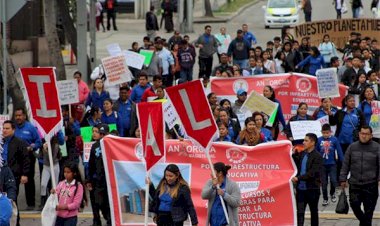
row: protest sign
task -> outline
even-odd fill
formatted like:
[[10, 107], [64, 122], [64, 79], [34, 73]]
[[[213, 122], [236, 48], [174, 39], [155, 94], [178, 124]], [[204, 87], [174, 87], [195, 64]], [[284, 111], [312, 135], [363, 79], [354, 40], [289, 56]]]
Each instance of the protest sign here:
[[164, 114], [164, 118], [167, 125], [169, 129], [172, 129], [177, 123], [178, 125], [179, 120], [178, 116], [175, 110], [175, 109], [170, 101], [171, 100], [167, 100], [169, 101], [163, 102]]
[[290, 122], [290, 126], [292, 134], [294, 140], [304, 139], [304, 138], [307, 133], [313, 133], [317, 135], [317, 137], [318, 137], [322, 136], [321, 129], [321, 122], [318, 120], [312, 121], [314, 120], [303, 120], [301, 121], [292, 121]]
[[[83, 142], [91, 142], [92, 140], [92, 129], [93, 127], [91, 126], [87, 126], [89, 127], [82, 127], [80, 128], [82, 139], [83, 137]], [[108, 124], [109, 128], [109, 131], [116, 130], [117, 130], [116, 124]]]
[[345, 44], [349, 41], [350, 33], [352, 32], [356, 32], [360, 33], [362, 37], [369, 37], [372, 39], [377, 39], [379, 35], [380, 27], [380, 19], [361, 18], [363, 19], [343, 19], [331, 20], [315, 21], [307, 23], [299, 24], [293, 28], [293, 35], [296, 40], [301, 43], [303, 37], [308, 37], [311, 46], [317, 46], [323, 42], [323, 36], [327, 33], [330, 37], [330, 41], [334, 43], [337, 48], [344, 48]]
[[[262, 93], [265, 86], [270, 85], [274, 90], [276, 98], [281, 104], [283, 115], [286, 120], [290, 119], [295, 114], [300, 102], [304, 102], [308, 104], [308, 114], [312, 115], [317, 108], [321, 105], [318, 93], [316, 77], [299, 73], [294, 73], [290, 74], [278, 74], [256, 75], [252, 77], [222, 78], [211, 78], [211, 92], [213, 92], [221, 99], [228, 99], [233, 103], [236, 99], [236, 94], [239, 89], [244, 89], [249, 93], [253, 90], [259, 93]], [[347, 90], [346, 86], [339, 84], [339, 90], [340, 96], [331, 100], [335, 106], [340, 106], [342, 100], [346, 94]]]
[[335, 97], [339, 97], [340, 95], [339, 90], [339, 86], [337, 72], [337, 68], [327, 68], [323, 69], [320, 69], [316, 71], [317, 82], [318, 92], [319, 97], [322, 98], [331, 97], [329, 98]]
[[153, 57], [154, 51], [150, 50], [140, 50], [140, 54], [144, 56], [145, 56], [144, 66], [145, 65], [146, 67], [150, 67], [149, 66]]
[[252, 91], [244, 103], [242, 107], [248, 109], [252, 113], [256, 111], [263, 113], [270, 119], [272, 117], [272, 121], [268, 120], [267, 124], [265, 125], [269, 126], [272, 126], [275, 118], [271, 116], [278, 112], [277, 111], [278, 103], [272, 101], [258, 93], [254, 91]]
[[71, 80], [69, 80], [57, 81], [57, 84], [58, 92], [60, 100], [60, 104], [63, 105], [78, 103], [79, 101], [78, 83], [77, 80], [73, 79]]
[[120, 55], [122, 52], [121, 48], [118, 43], [113, 43], [106, 46], [108, 52], [110, 56], [113, 56]]
[[[231, 165], [231, 169], [228, 173], [228, 178], [236, 182], [241, 189], [241, 200], [239, 208], [239, 225], [296, 225], [295, 199], [293, 189], [293, 183], [289, 180], [297, 173], [291, 158], [291, 143], [287, 141], [281, 141], [262, 144], [252, 147], [223, 143], [214, 143], [209, 151], [214, 163], [218, 161]], [[126, 226], [133, 226], [142, 225], [144, 221], [145, 183], [146, 174], [141, 143], [139, 139], [108, 136], [102, 139], [102, 153], [106, 175], [112, 220], [115, 225]], [[165, 162], [156, 164], [151, 171], [151, 180], [156, 188], [163, 175], [166, 165], [172, 163], [178, 165], [182, 176], [189, 183], [191, 190], [191, 195], [198, 217], [199, 225], [204, 225], [207, 217], [207, 200], [201, 199], [201, 190], [210, 178], [210, 166], [204, 152], [187, 140], [183, 141], [167, 140]], [[153, 225], [153, 220], [150, 216], [149, 225]], [[190, 225], [188, 221], [183, 225]]]
[[378, 138], [380, 138], [380, 122], [379, 118], [380, 112], [380, 101], [373, 101], [375, 100], [371, 101], [371, 105], [372, 113], [370, 120], [369, 125], [372, 129], [373, 131], [373, 137]]
[[[320, 123], [322, 127], [324, 124], [329, 124], [329, 116], [325, 115], [327, 116], [320, 117], [322, 118], [317, 119]], [[336, 124], [335, 126], [331, 126], [331, 130], [333, 135], [335, 134], [336, 130]]]
[[145, 56], [142, 55], [132, 51], [126, 50], [124, 50], [123, 53], [126, 59], [126, 62], [128, 66], [138, 69], [141, 69], [145, 61]]
[[118, 55], [114, 56], [108, 57], [102, 59], [102, 62], [105, 73], [107, 77], [106, 83], [110, 86], [128, 82], [132, 80], [132, 74], [128, 68], [124, 55]]
[[84, 142], [83, 145], [83, 163], [88, 163], [90, 158], [91, 149], [92, 145], [96, 142]]

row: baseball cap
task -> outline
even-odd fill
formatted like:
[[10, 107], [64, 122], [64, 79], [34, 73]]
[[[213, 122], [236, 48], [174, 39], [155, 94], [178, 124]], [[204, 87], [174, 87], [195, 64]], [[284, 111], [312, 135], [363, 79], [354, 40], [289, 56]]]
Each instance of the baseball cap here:
[[239, 29], [237, 31], [238, 35], [239, 34], [243, 33], [243, 30]]
[[247, 92], [243, 89], [239, 89], [237, 92], [237, 94], [238, 96], [247, 95]]
[[101, 124], [97, 125], [97, 126], [99, 130], [99, 133], [105, 135], [109, 133], [109, 126], [106, 124]]

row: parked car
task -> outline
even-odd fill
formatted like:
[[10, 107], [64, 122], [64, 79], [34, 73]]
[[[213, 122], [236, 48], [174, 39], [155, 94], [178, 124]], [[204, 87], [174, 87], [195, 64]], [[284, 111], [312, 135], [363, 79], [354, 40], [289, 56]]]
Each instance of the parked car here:
[[299, 17], [300, 7], [297, 2], [297, 0], [268, 0], [267, 6], [263, 6], [265, 23], [265, 28], [274, 27], [293, 26], [299, 23]]

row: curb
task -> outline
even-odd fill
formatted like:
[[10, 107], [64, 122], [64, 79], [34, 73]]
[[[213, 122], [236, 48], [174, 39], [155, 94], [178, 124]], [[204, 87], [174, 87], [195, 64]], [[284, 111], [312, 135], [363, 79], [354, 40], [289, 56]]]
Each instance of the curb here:
[[228, 16], [214, 17], [200, 17], [194, 18], [193, 24], [194, 23], [225, 23], [230, 21], [239, 15], [243, 12], [248, 8], [256, 4], [262, 0], [253, 0], [240, 8], [240, 9]]

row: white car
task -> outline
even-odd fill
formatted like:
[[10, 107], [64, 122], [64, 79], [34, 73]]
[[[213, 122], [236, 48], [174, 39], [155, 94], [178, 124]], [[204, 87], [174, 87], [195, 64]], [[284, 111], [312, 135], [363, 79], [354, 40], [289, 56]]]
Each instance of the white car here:
[[274, 27], [293, 26], [299, 23], [299, 16], [300, 6], [298, 6], [297, 1], [298, 0], [268, 0], [268, 2], [266, 6], [262, 6], [265, 12], [265, 28]]

